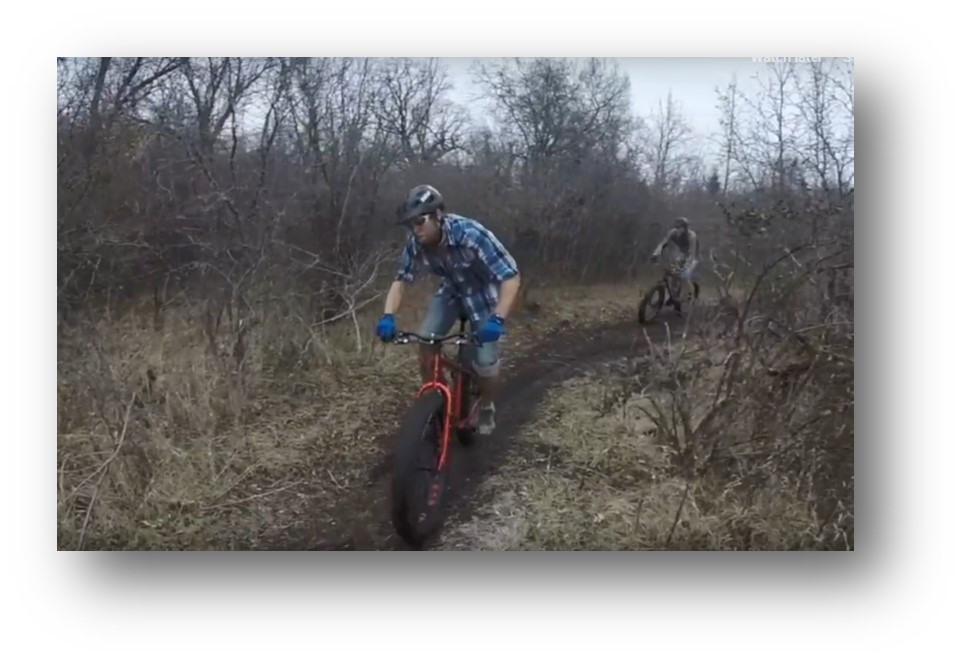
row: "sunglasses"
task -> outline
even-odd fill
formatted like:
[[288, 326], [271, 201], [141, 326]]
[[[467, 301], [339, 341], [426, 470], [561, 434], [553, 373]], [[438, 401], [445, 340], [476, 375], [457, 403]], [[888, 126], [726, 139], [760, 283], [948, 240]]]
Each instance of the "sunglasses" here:
[[409, 225], [415, 228], [423, 226], [432, 216], [430, 214], [426, 214], [413, 219], [409, 223]]

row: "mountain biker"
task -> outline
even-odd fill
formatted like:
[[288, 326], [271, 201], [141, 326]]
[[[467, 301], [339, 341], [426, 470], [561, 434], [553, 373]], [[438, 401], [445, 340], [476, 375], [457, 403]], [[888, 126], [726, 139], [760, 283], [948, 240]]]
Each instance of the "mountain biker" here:
[[[651, 257], [652, 262], [657, 262], [664, 249], [671, 248], [670, 256], [671, 262], [678, 266], [680, 278], [689, 284], [693, 284], [693, 274], [699, 262], [699, 243], [697, 233], [690, 229], [688, 220], [684, 217], [677, 217], [674, 222], [674, 226], [657, 246]], [[679, 300], [674, 300], [675, 310], [680, 311]]]
[[[516, 262], [495, 235], [476, 220], [446, 212], [443, 196], [431, 185], [419, 185], [411, 190], [397, 210], [397, 223], [408, 226], [410, 234], [399, 261], [399, 269], [386, 298], [384, 313], [376, 328], [376, 335], [387, 343], [396, 335], [395, 315], [401, 305], [405, 283], [413, 283], [419, 272], [426, 269], [443, 280], [430, 302], [420, 335], [447, 335], [460, 313], [465, 313], [478, 340], [474, 365], [482, 395], [478, 431], [486, 435], [492, 433], [497, 422], [494, 399], [499, 369], [498, 339], [505, 333], [505, 321], [514, 302], [521, 281]], [[430, 346], [420, 345], [420, 362], [423, 382], [430, 381], [433, 372]]]

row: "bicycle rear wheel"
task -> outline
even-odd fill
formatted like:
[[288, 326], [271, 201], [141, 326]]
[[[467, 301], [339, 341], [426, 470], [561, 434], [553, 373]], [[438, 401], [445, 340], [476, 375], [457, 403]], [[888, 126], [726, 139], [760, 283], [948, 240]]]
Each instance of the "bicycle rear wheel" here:
[[399, 434], [395, 450], [391, 495], [392, 501], [392, 519], [396, 532], [411, 546], [418, 548], [440, 527], [443, 519], [444, 496], [447, 485], [447, 466], [441, 471], [436, 470], [443, 444], [446, 403], [444, 396], [439, 391], [428, 391], [417, 400], [406, 416]]

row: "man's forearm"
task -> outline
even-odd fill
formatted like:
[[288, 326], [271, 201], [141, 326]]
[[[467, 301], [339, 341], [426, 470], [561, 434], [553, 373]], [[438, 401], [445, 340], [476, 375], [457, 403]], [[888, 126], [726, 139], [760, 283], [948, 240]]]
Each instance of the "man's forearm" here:
[[404, 289], [404, 283], [398, 280], [393, 282], [388, 292], [385, 303], [384, 314], [396, 314], [401, 305]]
[[521, 276], [519, 274], [501, 283], [499, 299], [495, 312], [498, 316], [504, 319], [507, 318], [519, 290], [521, 282]]

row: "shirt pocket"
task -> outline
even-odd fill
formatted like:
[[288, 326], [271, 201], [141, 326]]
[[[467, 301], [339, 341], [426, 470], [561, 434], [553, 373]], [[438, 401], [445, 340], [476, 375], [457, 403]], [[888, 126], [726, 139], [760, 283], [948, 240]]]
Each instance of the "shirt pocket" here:
[[423, 264], [427, 267], [427, 269], [432, 275], [444, 278], [448, 278], [448, 273], [438, 260], [430, 258], [426, 257], [422, 257]]
[[467, 281], [477, 292], [486, 289], [494, 280], [491, 272], [489, 268], [477, 255], [465, 259], [464, 264], [461, 269], [467, 277]]

